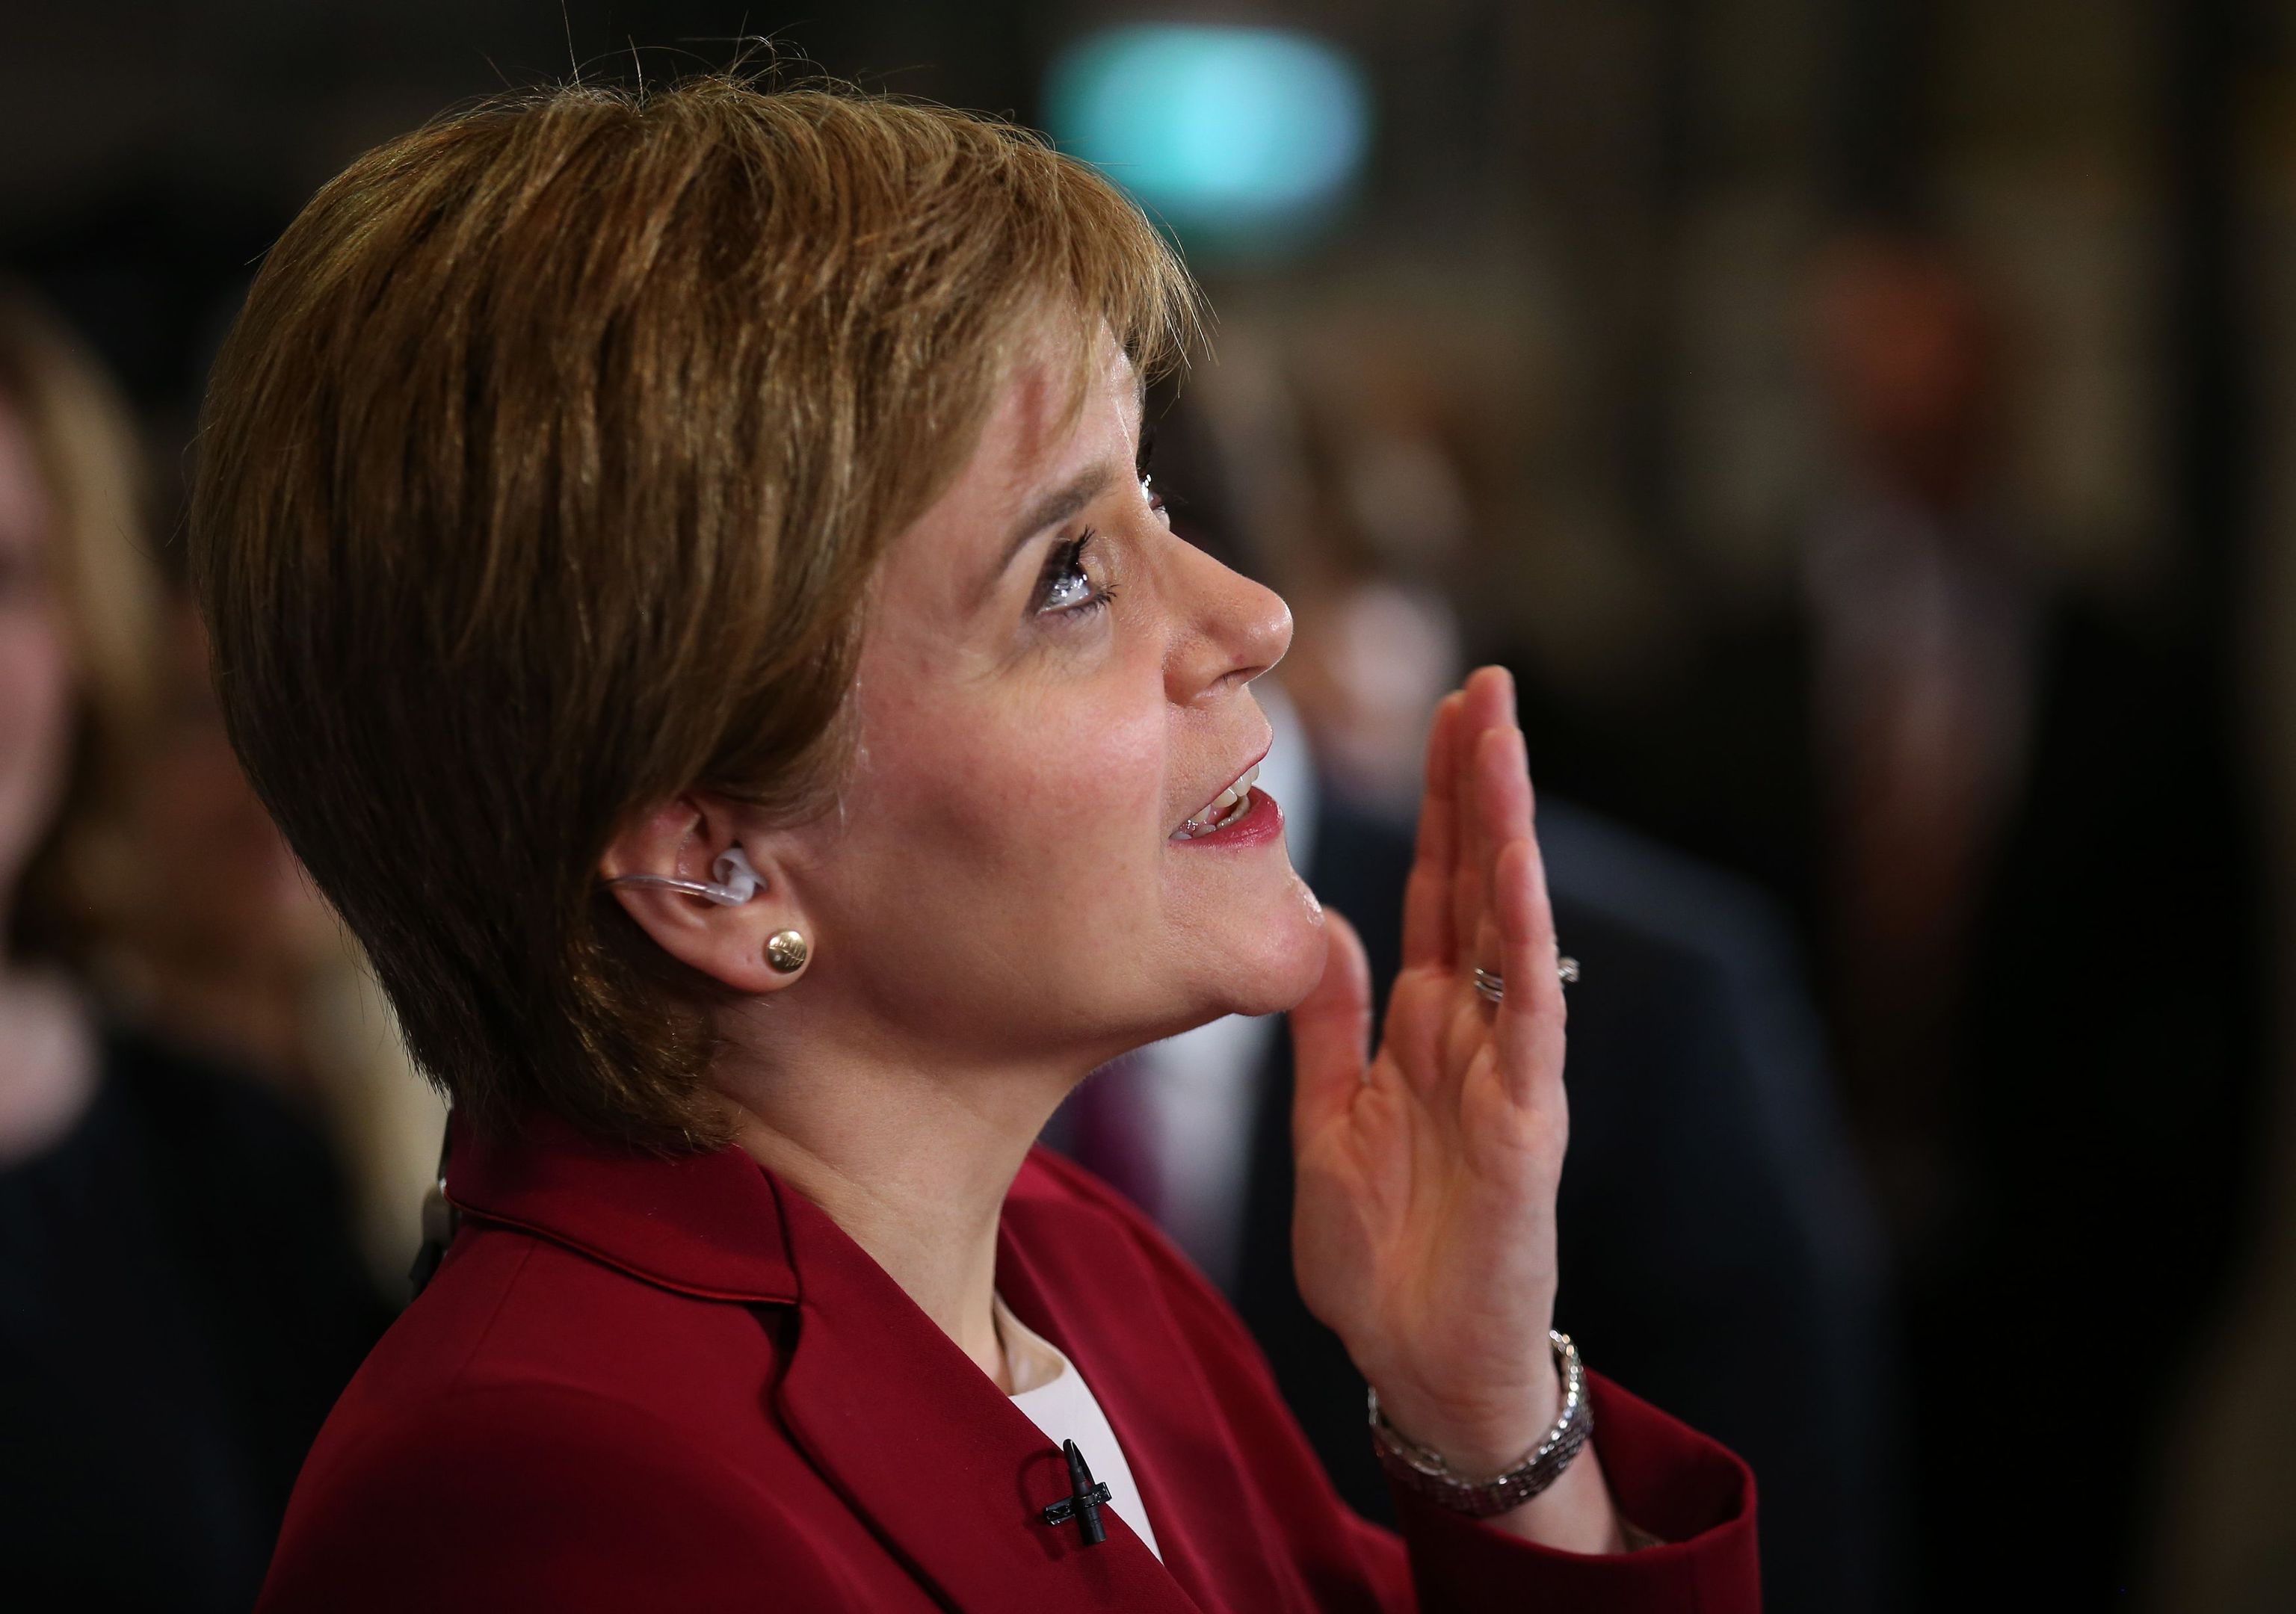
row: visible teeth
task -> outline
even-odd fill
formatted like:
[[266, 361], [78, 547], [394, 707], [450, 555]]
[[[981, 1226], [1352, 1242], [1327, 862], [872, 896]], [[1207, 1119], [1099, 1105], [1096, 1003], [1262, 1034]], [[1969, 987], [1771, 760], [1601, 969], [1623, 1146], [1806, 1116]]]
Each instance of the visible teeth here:
[[1254, 765], [1232, 784], [1225, 789], [1196, 815], [1199, 822], [1213, 821], [1249, 795], [1259, 771], [1258, 765]]
[[1259, 773], [1259, 765], [1256, 764], [1230, 786], [1225, 789], [1176, 832], [1176, 838], [1191, 839], [1232, 822], [1247, 807], [1249, 795]]

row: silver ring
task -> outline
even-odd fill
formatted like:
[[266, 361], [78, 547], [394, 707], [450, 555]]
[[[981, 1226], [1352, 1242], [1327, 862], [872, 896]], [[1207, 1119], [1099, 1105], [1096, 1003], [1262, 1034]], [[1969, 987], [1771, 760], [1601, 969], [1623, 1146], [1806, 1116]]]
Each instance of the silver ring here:
[[[1502, 974], [1477, 965], [1472, 971], [1473, 984], [1477, 992], [1488, 1001], [1495, 1004], [1504, 1002], [1505, 982]], [[1557, 977], [1565, 987], [1578, 982], [1581, 973], [1579, 963], [1573, 956], [1562, 955], [1557, 960]]]

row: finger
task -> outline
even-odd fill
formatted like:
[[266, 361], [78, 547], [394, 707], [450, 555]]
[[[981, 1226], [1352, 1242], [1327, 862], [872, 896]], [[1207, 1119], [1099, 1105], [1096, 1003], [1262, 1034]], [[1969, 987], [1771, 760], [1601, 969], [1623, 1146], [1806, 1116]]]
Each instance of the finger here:
[[1556, 952], [1542, 863], [1534, 840], [1512, 842], [1500, 857], [1501, 927], [1507, 987], [1494, 1027], [1501, 1068], [1509, 1095], [1518, 1103], [1562, 1110], [1567, 1008], [1556, 967]]
[[1474, 954], [1489, 906], [1490, 860], [1496, 851], [1475, 804], [1479, 801], [1481, 749], [1484, 736], [1494, 729], [1513, 727], [1514, 701], [1512, 679], [1503, 668], [1484, 668], [1472, 675], [1464, 687], [1460, 731], [1453, 741], [1460, 829], [1454, 861], [1452, 885], [1452, 927], [1456, 959], [1469, 964], [1486, 962]]
[[1424, 788], [1414, 861], [1406, 888], [1402, 943], [1402, 966], [1428, 965], [1448, 968], [1456, 960], [1450, 917], [1453, 866], [1456, 853], [1459, 807], [1454, 753], [1464, 696], [1455, 690], [1439, 703], [1429, 735]]
[[1495, 874], [1495, 914], [1507, 985], [1495, 1028], [1502, 1070], [1511, 1096], [1518, 1102], [1561, 1106], [1567, 1007], [1557, 970], [1557, 950], [1542, 859], [1535, 840], [1527, 836], [1508, 843], [1496, 861]]
[[1485, 731], [1476, 750], [1471, 815], [1475, 826], [1475, 842], [1480, 853], [1483, 885], [1482, 920], [1467, 963], [1505, 973], [1505, 938], [1500, 922], [1499, 865], [1509, 847], [1531, 836], [1531, 805], [1525, 743], [1521, 730], [1512, 725]]
[[1498, 856], [1511, 843], [1533, 834], [1532, 791], [1527, 768], [1527, 746], [1521, 731], [1511, 724], [1484, 732], [1478, 745], [1472, 805], [1478, 842], [1485, 851], [1481, 872], [1486, 883], [1484, 899], [1487, 914], [1496, 906], [1496, 875]]
[[1353, 927], [1335, 911], [1326, 910], [1327, 954], [1323, 976], [1307, 998], [1291, 1012], [1290, 1023], [1296, 1069], [1292, 1120], [1295, 1148], [1348, 1110], [1362, 1084], [1368, 1057], [1372, 1017], [1372, 990], [1368, 960]]

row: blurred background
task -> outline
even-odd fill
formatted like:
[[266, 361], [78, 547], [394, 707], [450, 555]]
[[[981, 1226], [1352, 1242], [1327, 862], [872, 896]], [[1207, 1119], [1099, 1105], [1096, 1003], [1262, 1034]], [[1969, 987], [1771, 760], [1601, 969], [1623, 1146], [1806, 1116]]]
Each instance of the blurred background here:
[[[1311, 6], [853, 0], [826, 12], [696, 0], [186, 0], [145, 4], [8, 0], [0, 25], [0, 1420], [46, 1430], [0, 1481], [54, 1562], [164, 1567], [173, 1607], [245, 1606], [308, 1430], [406, 1289], [441, 1112], [398, 1051], [386, 1006], [237, 775], [181, 594], [180, 516], [204, 367], [266, 244], [313, 190], [358, 151], [470, 98], [575, 76], [634, 85], [748, 60], [1012, 116], [1108, 168], [1175, 234], [1214, 301], [1214, 350], [1159, 407], [1155, 475], [1182, 530], [1283, 589], [1300, 627], [1276, 700], [1338, 881], [1408, 832], [1427, 712], [1466, 665], [1500, 660], [1520, 680], [1567, 946], [1588, 966], [1573, 1012], [1574, 1148], [1562, 1311], [1593, 1362], [1748, 1454], [1761, 1477], [1771, 1606], [1791, 1610], [2031, 1606], [2259, 1611], [2296, 1607], [2296, 1025], [2281, 1007], [2296, 949], [2296, 5], [2233, 0], [1357, 0]], [[1136, 1188], [1246, 1310], [1316, 1433], [1274, 1274], [1251, 1255], [1272, 1180], [1250, 1160], [1267, 1106], [1268, 1027], [1197, 1050], [1231, 1085], [1064, 1116], [1060, 1140]], [[83, 1351], [106, 1301], [70, 1272], [141, 1261], [168, 1293], [132, 1361]], [[111, 1491], [156, 1418], [182, 1461], [94, 1524], [52, 1494]], [[47, 695], [7, 645], [53, 617], [74, 648]], [[82, 1416], [125, 1376], [175, 1385], [103, 1437]], [[1227, 1186], [1138, 1176], [1141, 1135]], [[232, 1298], [279, 1282], [314, 1299], [291, 1319]], [[1336, 1478], [1362, 1455], [1359, 1398], [1327, 1446]], [[156, 1183], [134, 1215], [90, 1204], [139, 1172]], [[1670, 1027], [1710, 1054], [1642, 1051]], [[220, 1276], [202, 1239], [252, 1250]]]

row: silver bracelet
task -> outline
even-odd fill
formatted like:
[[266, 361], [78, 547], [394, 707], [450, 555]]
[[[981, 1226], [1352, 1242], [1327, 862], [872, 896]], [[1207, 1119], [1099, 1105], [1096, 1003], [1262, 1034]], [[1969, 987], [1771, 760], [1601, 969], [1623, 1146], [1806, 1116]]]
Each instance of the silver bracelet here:
[[1404, 1437], [1382, 1416], [1375, 1389], [1368, 1393], [1369, 1419], [1375, 1450], [1383, 1469], [1402, 1487], [1446, 1507], [1480, 1519], [1513, 1510], [1551, 1486], [1570, 1463], [1593, 1433], [1593, 1414], [1578, 1354], [1569, 1336], [1550, 1330], [1550, 1340], [1563, 1394], [1562, 1414], [1543, 1440], [1519, 1463], [1490, 1479], [1473, 1480], [1456, 1473], [1442, 1455]]

